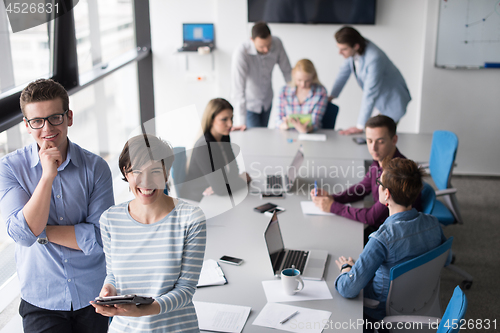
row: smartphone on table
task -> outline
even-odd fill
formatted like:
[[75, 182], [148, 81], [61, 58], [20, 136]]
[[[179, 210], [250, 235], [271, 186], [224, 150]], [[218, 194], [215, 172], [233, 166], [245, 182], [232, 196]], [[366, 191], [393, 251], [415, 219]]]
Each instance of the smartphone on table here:
[[235, 265], [240, 265], [243, 261], [243, 259], [238, 258], [225, 255], [218, 259], [222, 262]]
[[254, 210], [260, 213], [264, 213], [265, 212], [273, 209], [277, 207], [277, 205], [272, 203], [267, 203], [262, 205], [261, 205], [254, 208]]
[[262, 199], [267, 198], [284, 198], [284, 193], [261, 193], [261, 197]]
[[354, 137], [352, 138], [355, 143], [359, 145], [363, 145], [367, 143], [366, 142], [365, 138], [361, 137]]

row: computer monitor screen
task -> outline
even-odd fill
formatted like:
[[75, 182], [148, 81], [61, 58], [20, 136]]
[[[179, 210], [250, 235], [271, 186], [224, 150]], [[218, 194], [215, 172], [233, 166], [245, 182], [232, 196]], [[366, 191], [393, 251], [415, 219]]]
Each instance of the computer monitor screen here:
[[214, 28], [213, 24], [205, 24], [183, 23], [183, 38], [184, 42], [191, 42], [212, 43], [214, 40]]

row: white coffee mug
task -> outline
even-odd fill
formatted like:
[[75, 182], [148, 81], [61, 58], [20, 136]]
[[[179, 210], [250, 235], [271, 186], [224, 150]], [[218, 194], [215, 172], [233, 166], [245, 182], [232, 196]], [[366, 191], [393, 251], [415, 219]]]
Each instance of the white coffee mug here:
[[[304, 288], [304, 284], [302, 279], [300, 275], [300, 271], [294, 268], [288, 268], [281, 271], [281, 278], [283, 287], [286, 294], [292, 295], [300, 291]], [[300, 283], [300, 288], [298, 287]]]

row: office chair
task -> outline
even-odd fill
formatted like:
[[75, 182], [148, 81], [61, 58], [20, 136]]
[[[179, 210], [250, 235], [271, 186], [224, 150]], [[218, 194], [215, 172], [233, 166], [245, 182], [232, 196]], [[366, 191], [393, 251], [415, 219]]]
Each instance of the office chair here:
[[[456, 333], [460, 331], [461, 321], [464, 317], [466, 312], [468, 303], [465, 295], [458, 285], [457, 285], [449, 302], [444, 314], [441, 319], [438, 317], [416, 316], [388, 316], [383, 319], [384, 323], [389, 323], [392, 328], [388, 331], [392, 333], [401, 332], [419, 332]], [[407, 327], [410, 329], [397, 329], [396, 327], [397, 323], [403, 323], [403, 327]], [[436, 323], [439, 322], [437, 330], [430, 325], [430, 323]], [[417, 326], [413, 324], [419, 324]]]
[[[433, 188], [428, 184], [424, 182], [423, 187], [421, 194], [422, 212], [428, 214], [434, 215], [436, 206], [439, 201], [436, 198], [436, 194]], [[462, 283], [463, 288], [467, 289], [467, 290], [471, 288], [473, 281], [473, 277], [469, 274], [463, 270], [453, 264], [454, 256], [453, 256], [451, 265], [446, 266], [447, 269], [449, 269], [462, 276], [464, 279]]]
[[[175, 157], [174, 161], [171, 168], [171, 173], [169, 181], [171, 183], [173, 183], [173, 187], [175, 191], [175, 196], [179, 197], [181, 192], [183, 183], [185, 182], [186, 176], [186, 172], [187, 160], [186, 151], [185, 147], [174, 147], [173, 150]], [[164, 193], [168, 195], [167, 189], [165, 186]]]
[[339, 107], [336, 105], [330, 102], [328, 102], [327, 107], [323, 116], [322, 123], [322, 128], [325, 129], [334, 129], [336, 121], [337, 116], [339, 111]]
[[[392, 267], [390, 273], [390, 282], [389, 291], [386, 304], [386, 316], [398, 316], [413, 315], [441, 317], [441, 310], [439, 298], [440, 282], [440, 273], [448, 258], [449, 253], [453, 240], [451, 236], [448, 240], [436, 248], [417, 257]], [[364, 306], [374, 308], [379, 304], [379, 302], [365, 299]]]
[[463, 224], [463, 220], [459, 209], [458, 202], [455, 195], [457, 191], [451, 184], [451, 177], [453, 168], [455, 164], [455, 159], [458, 147], [458, 138], [453, 132], [447, 131], [435, 131], [433, 134], [429, 163], [423, 166], [429, 168], [430, 174], [437, 188], [436, 197], [442, 197], [445, 202], [445, 204], [438, 200], [436, 201], [431, 214], [439, 219], [441, 224], [446, 225], [457, 223]]
[[432, 186], [427, 183], [423, 182], [423, 188], [421, 192], [421, 198], [422, 212], [426, 214], [431, 214], [432, 216], [432, 212], [435, 206], [436, 198], [436, 194]]

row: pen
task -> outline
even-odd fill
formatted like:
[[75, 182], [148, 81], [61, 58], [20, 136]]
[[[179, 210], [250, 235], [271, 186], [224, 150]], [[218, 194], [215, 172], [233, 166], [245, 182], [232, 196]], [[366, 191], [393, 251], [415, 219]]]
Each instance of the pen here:
[[319, 195], [318, 194], [318, 192], [317, 181], [314, 182], [315, 192], [315, 196]]
[[298, 314], [298, 311], [296, 311], [289, 316], [281, 321], [280, 320], [280, 324], [284, 324], [285, 323]]

